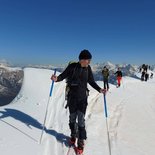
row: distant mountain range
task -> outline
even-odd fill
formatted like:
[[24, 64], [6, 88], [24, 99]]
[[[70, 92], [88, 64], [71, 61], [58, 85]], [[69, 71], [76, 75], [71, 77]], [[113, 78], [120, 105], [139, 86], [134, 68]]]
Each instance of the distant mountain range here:
[[105, 66], [109, 69], [110, 73], [110, 83], [115, 83], [116, 79], [115, 81], [115, 77], [114, 73], [118, 70], [116, 69], [120, 68], [123, 74], [123, 76], [136, 77], [135, 75], [135, 71], [136, 73], [139, 69], [138, 70], [139, 66], [128, 64], [113, 64], [110, 62], [106, 62], [104, 63], [97, 64], [92, 66], [92, 70], [93, 70], [95, 76], [95, 80], [100, 81], [103, 79], [102, 74], [103, 67]]
[[[110, 62], [103, 62], [105, 63], [101, 63], [91, 64], [91, 65], [95, 80], [98, 81], [102, 81], [103, 79], [102, 75], [102, 71], [104, 66], [108, 66], [107, 67], [110, 71], [110, 77], [109, 82], [113, 84], [116, 82], [116, 78], [114, 74], [117, 71], [118, 67], [120, 68], [123, 73], [123, 76], [127, 76], [136, 78], [138, 77], [134, 74], [139, 71], [140, 66], [136, 65], [128, 64], [114, 64]], [[46, 69], [56, 69], [60, 72], [61, 72], [68, 66], [66, 65], [61, 65], [56, 67], [52, 65], [29, 65], [29, 67], [41, 68]], [[152, 65], [151, 68], [152, 72], [154, 70], [155, 72], [155, 65]]]

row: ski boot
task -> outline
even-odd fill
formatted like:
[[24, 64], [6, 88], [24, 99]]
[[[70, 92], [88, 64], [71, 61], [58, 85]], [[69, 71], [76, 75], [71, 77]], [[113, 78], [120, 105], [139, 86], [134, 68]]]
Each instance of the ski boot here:
[[78, 147], [76, 149], [76, 154], [78, 155], [82, 155], [84, 150], [84, 140], [78, 140]]
[[69, 145], [75, 145], [76, 139], [77, 138], [72, 136], [69, 140]]

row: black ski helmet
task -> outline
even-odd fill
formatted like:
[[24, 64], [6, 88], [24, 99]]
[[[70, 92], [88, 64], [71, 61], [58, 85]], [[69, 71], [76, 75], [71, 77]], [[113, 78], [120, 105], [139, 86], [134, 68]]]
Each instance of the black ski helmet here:
[[92, 59], [92, 55], [91, 54], [88, 50], [84, 49], [84, 51], [83, 49], [79, 55], [79, 60], [86, 59]]

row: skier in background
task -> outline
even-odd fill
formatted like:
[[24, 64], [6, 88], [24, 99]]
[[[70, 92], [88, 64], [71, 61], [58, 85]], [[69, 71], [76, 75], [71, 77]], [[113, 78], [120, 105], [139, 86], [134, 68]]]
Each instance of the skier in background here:
[[[51, 79], [55, 81], [55, 82], [59, 82], [67, 78], [69, 89], [67, 100], [67, 105], [69, 108], [69, 114], [70, 112], [69, 119], [69, 126], [71, 130], [71, 133], [70, 144], [74, 145], [76, 141], [76, 137], [77, 139], [78, 138], [76, 151], [78, 154], [82, 154], [84, 149], [84, 140], [88, 139], [87, 138], [87, 135], [85, 127], [85, 115], [87, 107], [87, 97], [88, 99], [87, 92], [87, 83], [88, 83], [95, 89], [99, 92], [101, 93], [105, 93], [105, 90], [100, 88], [96, 83], [94, 79], [90, 65], [89, 65], [92, 58], [92, 57], [91, 53], [87, 50], [82, 50], [79, 56], [79, 62], [70, 64], [65, 70], [65, 71], [58, 76], [52, 75]], [[77, 134], [76, 124], [78, 124], [78, 137], [77, 138]], [[78, 123], [75, 121], [78, 120]]]
[[153, 73], [151, 73], [150, 78], [153, 79]]
[[105, 65], [102, 71], [103, 79], [104, 85], [104, 89], [108, 91], [109, 89], [109, 70]]
[[140, 67], [139, 70], [140, 74], [142, 70], [142, 67]]
[[144, 81], [145, 73], [145, 71], [143, 69], [141, 76], [141, 81]]
[[120, 69], [119, 67], [118, 70], [115, 74], [117, 78], [117, 88], [121, 86], [122, 74], [121, 70]]
[[145, 71], [146, 66], [144, 63], [142, 66], [143, 71], [144, 69]]
[[149, 75], [146, 71], [145, 76], [145, 81], [148, 81], [149, 77]]
[[148, 65], [145, 65], [144, 70], [147, 74], [148, 69]]

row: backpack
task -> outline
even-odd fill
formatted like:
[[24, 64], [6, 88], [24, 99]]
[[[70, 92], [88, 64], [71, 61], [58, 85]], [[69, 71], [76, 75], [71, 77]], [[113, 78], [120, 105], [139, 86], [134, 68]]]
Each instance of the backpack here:
[[109, 76], [109, 70], [107, 69], [105, 70], [104, 71], [103, 69], [102, 74], [104, 78], [108, 78]]

